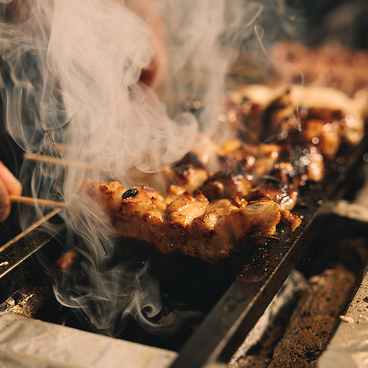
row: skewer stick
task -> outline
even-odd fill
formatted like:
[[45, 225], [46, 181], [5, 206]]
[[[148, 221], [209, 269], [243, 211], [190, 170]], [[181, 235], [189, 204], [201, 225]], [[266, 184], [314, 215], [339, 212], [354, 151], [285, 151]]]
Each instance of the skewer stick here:
[[60, 158], [49, 156], [37, 154], [27, 153], [25, 153], [24, 156], [25, 159], [53, 164], [59, 165], [70, 166], [80, 167], [80, 168], [92, 170], [101, 170], [96, 166], [95, 166], [85, 163], [77, 161], [68, 160]]
[[87, 149], [79, 147], [74, 145], [63, 143], [52, 143], [50, 146], [51, 153], [52, 152], [58, 154], [65, 152], [83, 153], [88, 154], [90, 151]]
[[35, 229], [40, 225], [44, 223], [61, 211], [61, 208], [56, 208], [44, 217], [39, 220], [26, 229], [21, 233], [19, 234], [7, 243], [0, 247], [0, 253], [2, 252], [14, 244], [20, 239]]
[[63, 202], [54, 201], [50, 200], [34, 198], [22, 196], [12, 194], [10, 195], [9, 196], [10, 200], [12, 203], [17, 202], [33, 206], [37, 205], [42, 207], [60, 207], [58, 208], [66, 207], [66, 204]]

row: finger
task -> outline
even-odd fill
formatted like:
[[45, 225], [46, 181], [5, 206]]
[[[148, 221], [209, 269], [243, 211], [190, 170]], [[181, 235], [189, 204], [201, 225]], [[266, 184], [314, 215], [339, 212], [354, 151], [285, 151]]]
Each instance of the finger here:
[[22, 191], [22, 187], [20, 183], [1, 161], [0, 162], [0, 181], [2, 181], [5, 186], [6, 189], [8, 194], [13, 194], [20, 195]]
[[0, 180], [0, 222], [4, 221], [9, 215], [10, 213], [11, 205], [7, 189], [3, 181]]
[[141, 76], [140, 80], [148, 86], [152, 88], [156, 93], [159, 97], [163, 95], [167, 86], [169, 78], [169, 73], [168, 58], [166, 50], [164, 45], [161, 39], [157, 39], [156, 53], [153, 59], [148, 67], [142, 70]]
[[166, 45], [166, 26], [159, 12], [159, 8], [155, 2], [151, 0], [126, 0], [125, 5], [131, 10], [145, 21], [151, 30], [155, 44], [155, 54], [153, 59], [149, 65], [142, 70], [140, 81], [150, 87], [159, 97], [162, 97], [164, 93], [169, 80], [169, 66]]

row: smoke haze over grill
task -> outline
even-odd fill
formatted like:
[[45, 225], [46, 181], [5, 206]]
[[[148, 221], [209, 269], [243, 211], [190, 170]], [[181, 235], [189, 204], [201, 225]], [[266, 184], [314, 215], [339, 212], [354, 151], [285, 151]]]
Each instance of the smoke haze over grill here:
[[[145, 173], [159, 172], [165, 165], [174, 165], [192, 148], [199, 128], [210, 137], [215, 138], [219, 128], [215, 110], [222, 96], [224, 77], [229, 63], [234, 57], [233, 50], [241, 47], [252, 31], [251, 26], [263, 8], [258, 5], [239, 1], [226, 2], [222, 0], [184, 1], [165, 0], [152, 2], [166, 25], [159, 35], [166, 41], [171, 76], [165, 106], [151, 88], [139, 81], [143, 68], [149, 68], [155, 53], [156, 38], [149, 24], [156, 24], [144, 14], [135, 14], [124, 1], [108, 0], [27, 0], [15, 2], [0, 0], [0, 6], [4, 17], [0, 25], [1, 74], [0, 82], [6, 115], [6, 128], [17, 143], [26, 152], [56, 155], [68, 160], [85, 163], [96, 169], [90, 170], [84, 166], [40, 164], [33, 170], [32, 177], [26, 161], [20, 180], [27, 184], [32, 195], [39, 198], [63, 199], [69, 206], [64, 216], [69, 227], [82, 238], [85, 243], [83, 273], [89, 280], [88, 286], [79, 284], [75, 276], [67, 273], [54, 287], [58, 301], [67, 306], [84, 310], [96, 328], [112, 335], [116, 334], [126, 325], [126, 315], [136, 316], [147, 329], [153, 329], [153, 324], [142, 317], [142, 309], [149, 307], [148, 317], [156, 315], [161, 307], [159, 288], [156, 282], [150, 278], [147, 265], [134, 272], [121, 263], [107, 270], [106, 263], [113, 253], [114, 242], [111, 238], [111, 225], [98, 205], [79, 194], [77, 182], [88, 176], [98, 180], [115, 179], [127, 184], [133, 181], [129, 176], [133, 169]], [[185, 101], [171, 96], [186, 96], [187, 94], [204, 96], [204, 111], [198, 122], [192, 114], [181, 111], [180, 105]], [[190, 68], [193, 78], [183, 86], [183, 70]], [[23, 212], [22, 221], [24, 228], [35, 220]], [[51, 149], [53, 143], [67, 144], [56, 151]], [[130, 8], [144, 6], [145, 1], [138, 1]], [[43, 209], [37, 208], [37, 216], [43, 216]], [[168, 324], [162, 321], [169, 330], [175, 323]]]

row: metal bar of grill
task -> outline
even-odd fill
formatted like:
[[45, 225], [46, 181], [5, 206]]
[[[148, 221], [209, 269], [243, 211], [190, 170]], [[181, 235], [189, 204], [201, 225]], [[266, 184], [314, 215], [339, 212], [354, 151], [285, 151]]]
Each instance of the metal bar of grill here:
[[[293, 267], [303, 254], [312, 240], [327, 224], [330, 213], [329, 201], [319, 208], [316, 199], [321, 188], [315, 188], [304, 194], [305, 203], [303, 207], [293, 211], [304, 217], [303, 224], [293, 234], [289, 229], [282, 230], [281, 240], [271, 239], [264, 248], [260, 248], [245, 264], [245, 268], [226, 292], [181, 351], [178, 357], [171, 366], [171, 368], [199, 367], [211, 367], [213, 363], [217, 366], [225, 366], [264, 311], [290, 273]], [[352, 173], [357, 171], [362, 162], [361, 158], [367, 147], [366, 138], [358, 149], [350, 153], [346, 161], [344, 170], [338, 170], [328, 175], [322, 185], [324, 195], [331, 200], [337, 200], [354, 180]], [[343, 217], [342, 221], [334, 221], [342, 227], [347, 222], [352, 229], [352, 223]]]
[[48, 234], [44, 231], [40, 230], [40, 226], [52, 217], [55, 217], [60, 210], [59, 209], [52, 212], [47, 216], [13, 239], [0, 247], [0, 301], [2, 302], [8, 298], [11, 294], [22, 286], [31, 281], [41, 272], [48, 267], [60, 257], [62, 246], [56, 236]]
[[[343, 167], [331, 173], [321, 185], [315, 185], [308, 189], [300, 199], [305, 203], [293, 212], [303, 216], [303, 224], [293, 233], [285, 228], [279, 229], [281, 239], [271, 239], [263, 246], [246, 249], [241, 253], [234, 255], [237, 263], [244, 265], [243, 269], [184, 345], [171, 367], [175, 368], [200, 367], [208, 367], [212, 364], [225, 364], [252, 328], [291, 271], [296, 262], [307, 248], [313, 238], [325, 224], [324, 207], [328, 207], [328, 203], [322, 207], [318, 205], [322, 186], [324, 195], [331, 200], [338, 199], [350, 184], [350, 173], [357, 170], [362, 163], [361, 158], [367, 147], [366, 139], [358, 148], [349, 153]], [[0, 270], [0, 289], [2, 302], [23, 284], [34, 274], [35, 266], [39, 272], [57, 259], [60, 254], [61, 247], [55, 237], [48, 235], [36, 228], [25, 236], [14, 242], [0, 253], [0, 264], [4, 264]]]

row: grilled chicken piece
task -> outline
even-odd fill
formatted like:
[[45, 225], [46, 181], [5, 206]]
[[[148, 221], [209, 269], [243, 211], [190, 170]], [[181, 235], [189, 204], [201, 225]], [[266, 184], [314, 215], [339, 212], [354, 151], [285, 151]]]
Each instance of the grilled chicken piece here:
[[333, 107], [310, 107], [304, 104], [300, 105], [296, 103], [291, 92], [287, 91], [285, 94], [273, 102], [268, 134], [270, 137], [276, 136], [278, 141], [283, 144], [289, 143], [294, 146], [298, 145], [305, 148], [316, 147], [327, 160], [332, 160], [336, 155], [343, 140], [349, 141], [349, 134], [354, 132], [360, 124], [357, 117], [352, 114], [347, 114], [345, 117], [341, 108]]
[[213, 171], [216, 171], [216, 167], [218, 166], [216, 152], [218, 148], [218, 144], [203, 134], [202, 133], [198, 133], [196, 141], [190, 152], [179, 162], [179, 165], [186, 165], [190, 164], [197, 168], [200, 168]]
[[191, 193], [195, 190], [201, 187], [203, 183], [207, 180], [209, 175], [207, 171], [201, 168], [196, 168], [192, 163], [187, 165], [181, 165], [175, 166], [171, 169], [167, 168], [164, 172], [167, 180], [166, 180], [169, 184], [178, 185], [184, 187], [186, 191]]
[[219, 172], [210, 177], [200, 188], [200, 190], [208, 199], [210, 201], [227, 198], [229, 199], [234, 197], [245, 198], [248, 202], [258, 200], [264, 198], [270, 199], [279, 204], [281, 208], [289, 211], [293, 209], [296, 203], [298, 196], [297, 190], [291, 185], [286, 184], [277, 185], [273, 183], [261, 184], [253, 188], [252, 187], [253, 181], [244, 177], [242, 174], [234, 173], [227, 174]]
[[325, 168], [323, 156], [319, 151], [317, 147], [304, 148], [299, 146], [292, 148], [286, 145], [280, 154], [280, 160], [270, 172], [270, 176], [285, 184], [290, 184], [297, 188], [304, 185], [308, 180], [318, 182], [323, 179], [325, 172]]
[[269, 183], [265, 184], [262, 184], [254, 188], [249, 192], [245, 198], [248, 201], [253, 201], [258, 200], [262, 198], [268, 198], [279, 204], [282, 209], [290, 211], [294, 208], [298, 198], [298, 194], [297, 190], [293, 187], [285, 184], [281, 185], [276, 185], [273, 183]]
[[131, 237], [151, 243], [160, 253], [167, 254], [178, 251], [190, 256], [198, 257], [208, 262], [216, 262], [241, 248], [241, 244], [245, 244], [252, 240], [270, 237], [275, 233], [277, 224], [281, 221], [285, 222], [294, 230], [300, 225], [301, 220], [270, 199], [265, 198], [252, 202], [248, 202], [244, 199], [237, 198], [216, 200], [211, 202], [197, 189], [192, 195], [179, 186], [170, 186], [167, 196], [161, 196], [153, 187], [144, 186], [134, 187], [128, 190], [118, 182], [98, 183], [86, 178], [81, 185], [82, 190], [90, 197], [98, 202], [111, 219], [115, 232], [115, 236]]
[[[256, 113], [262, 117], [258, 124], [263, 127], [262, 133], [259, 137], [259, 141], [274, 139], [276, 137], [284, 139], [287, 132], [305, 127], [305, 123], [311, 120], [319, 120], [326, 124], [339, 123], [339, 139], [345, 141], [352, 145], [358, 144], [364, 136], [364, 118], [366, 114], [366, 99], [357, 96], [352, 98], [337, 89], [313, 86], [305, 87], [298, 85], [292, 85], [287, 89], [280, 87], [275, 88], [256, 85], [252, 85], [229, 94], [230, 104], [230, 114], [237, 115], [232, 119], [238, 121], [239, 131], [243, 138], [241, 125], [247, 127], [249, 118], [252, 118], [252, 112], [246, 112], [242, 107], [245, 101], [250, 101], [257, 104], [261, 112]], [[252, 143], [252, 137], [243, 137], [247, 143]], [[328, 133], [331, 127], [327, 125], [323, 133]], [[302, 130], [299, 137], [304, 138]]]
[[223, 123], [227, 122], [231, 127], [239, 132], [239, 136], [247, 142], [251, 144], [255, 144], [259, 143], [262, 130], [262, 122], [265, 106], [263, 106], [252, 99], [245, 97], [236, 103], [231, 100], [227, 100], [225, 104], [225, 113], [220, 115], [219, 116], [219, 120]]
[[263, 137], [264, 122], [267, 118], [267, 108], [273, 100], [275, 100], [285, 89], [273, 89], [266, 86], [253, 84], [255, 85], [249, 85], [241, 89], [237, 89], [229, 93], [228, 100], [225, 106], [225, 111], [223, 115], [227, 117], [229, 124], [239, 131], [240, 137], [246, 142], [250, 144], [258, 144], [265, 138], [270, 138], [268, 137]]
[[256, 178], [268, 173], [269, 173], [276, 163], [278, 159], [281, 147], [275, 144], [261, 144], [257, 146], [243, 143], [238, 139], [234, 139], [225, 143], [218, 151], [218, 156], [221, 163], [222, 171], [227, 172], [238, 171], [242, 172], [243, 171], [252, 175]]
[[251, 179], [247, 178], [240, 173], [231, 173], [227, 174], [223, 172], [218, 172], [209, 177], [207, 181], [199, 188], [202, 193], [207, 197], [209, 201], [226, 198], [238, 197], [242, 198], [249, 192], [253, 184]]
[[[231, 104], [230, 113], [237, 115], [234, 119], [241, 127], [241, 122], [248, 127], [248, 118], [253, 116], [252, 110], [247, 111], [244, 107], [244, 101], [256, 102], [263, 112], [257, 112], [257, 117], [261, 116], [263, 130], [259, 138], [274, 143], [280, 147], [278, 151], [272, 148], [272, 144], [263, 145], [272, 149], [277, 161], [276, 166], [271, 169], [273, 174], [280, 178], [286, 183], [292, 183], [297, 186], [304, 185], [307, 180], [320, 181], [324, 176], [325, 172], [337, 154], [342, 142], [352, 145], [357, 145], [364, 136], [364, 121], [365, 105], [363, 100], [357, 97], [351, 98], [342, 92], [332, 88], [314, 87], [306, 87], [294, 85], [287, 89], [283, 88], [273, 88], [262, 86], [251, 86], [230, 95]], [[239, 143], [237, 148], [234, 142], [226, 143], [231, 149], [220, 150], [220, 159], [234, 170], [239, 170], [239, 166], [243, 166], [246, 171], [251, 170], [256, 177], [267, 172], [267, 167], [262, 160], [272, 164], [274, 157], [250, 151], [248, 145]], [[289, 150], [289, 157], [285, 159], [280, 157], [285, 149]], [[248, 164], [253, 160], [257, 164], [258, 170]], [[239, 128], [239, 135], [243, 130]], [[252, 142], [251, 136], [248, 142]]]

